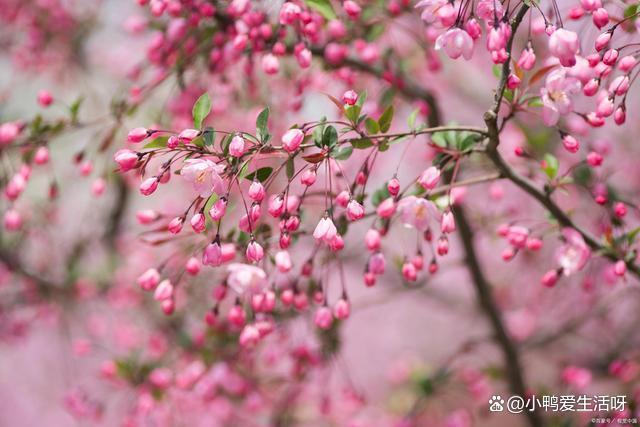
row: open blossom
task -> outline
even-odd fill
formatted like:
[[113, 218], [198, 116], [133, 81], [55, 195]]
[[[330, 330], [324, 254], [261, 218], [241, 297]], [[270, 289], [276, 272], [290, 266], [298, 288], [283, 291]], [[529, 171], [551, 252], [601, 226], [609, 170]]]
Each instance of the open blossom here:
[[424, 22], [429, 23], [435, 22], [438, 18], [438, 13], [448, 5], [448, 2], [445, 0], [422, 0], [416, 4], [415, 8], [424, 8], [421, 14], [421, 18]]
[[424, 231], [428, 229], [431, 221], [438, 219], [438, 210], [434, 203], [426, 199], [413, 196], [409, 196], [402, 199], [398, 204], [398, 210], [402, 222], [405, 226], [412, 227], [420, 231]]
[[579, 81], [575, 78], [567, 76], [565, 69], [558, 69], [551, 72], [547, 77], [545, 85], [541, 90], [541, 95], [543, 106], [543, 120], [547, 126], [551, 126], [555, 125], [561, 116], [570, 113], [573, 109], [572, 96], [580, 91], [581, 86]]
[[264, 291], [267, 281], [266, 273], [260, 267], [239, 263], [233, 263], [228, 266], [229, 275], [227, 281], [228, 285], [237, 293], [241, 295], [247, 292], [252, 293], [258, 293]]
[[563, 228], [562, 233], [565, 240], [565, 244], [559, 248], [556, 253], [556, 258], [559, 264], [562, 268], [563, 273], [567, 276], [582, 269], [591, 255], [591, 251], [583, 239], [579, 232], [571, 228]]
[[337, 229], [330, 217], [323, 217], [319, 222], [316, 227], [314, 231], [313, 236], [316, 240], [324, 242], [329, 245], [337, 235]]
[[474, 46], [472, 37], [464, 30], [459, 28], [452, 28], [439, 36], [436, 41], [435, 48], [437, 50], [443, 49], [448, 56], [453, 59], [456, 59], [462, 56], [468, 61], [473, 55], [473, 48]]
[[210, 196], [214, 193], [218, 194], [222, 194], [224, 190], [224, 183], [220, 175], [224, 170], [224, 165], [218, 165], [210, 160], [204, 159], [190, 159], [185, 161], [185, 165], [180, 172], [185, 179], [193, 185], [194, 189], [201, 197], [206, 198]]
[[554, 31], [551, 35], [549, 41], [549, 52], [558, 59], [563, 66], [567, 67], [571, 67], [576, 64], [576, 55], [579, 50], [579, 42], [578, 35], [574, 32], [561, 28]]

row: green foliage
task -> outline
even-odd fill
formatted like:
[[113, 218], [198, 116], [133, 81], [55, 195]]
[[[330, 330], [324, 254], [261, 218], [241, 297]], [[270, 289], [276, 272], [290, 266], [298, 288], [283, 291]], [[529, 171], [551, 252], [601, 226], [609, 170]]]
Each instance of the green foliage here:
[[247, 174], [244, 178], [248, 179], [249, 180], [254, 180], [255, 177], [258, 181], [263, 182], [267, 180], [272, 173], [274, 168], [270, 167], [262, 167], [251, 173]]
[[337, 16], [334, 9], [329, 0], [304, 0], [304, 3], [310, 8], [316, 11], [322, 15], [325, 19], [330, 20], [335, 19]]
[[256, 125], [257, 137], [262, 143], [266, 143], [270, 139], [270, 135], [267, 126], [269, 115], [269, 108], [267, 107], [261, 111], [258, 116], [256, 120]]
[[203, 93], [198, 99], [194, 105], [192, 111], [193, 121], [195, 129], [200, 129], [203, 122], [209, 114], [211, 110], [211, 101], [210, 97], [208, 93]]

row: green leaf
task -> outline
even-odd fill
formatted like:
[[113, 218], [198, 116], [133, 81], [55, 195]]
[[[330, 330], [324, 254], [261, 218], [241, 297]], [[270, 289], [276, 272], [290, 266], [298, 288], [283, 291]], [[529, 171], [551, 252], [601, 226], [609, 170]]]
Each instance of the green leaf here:
[[559, 168], [559, 163], [557, 158], [553, 155], [549, 153], [545, 153], [544, 160], [546, 164], [543, 169], [544, 171], [550, 179], [554, 179], [557, 175]]
[[327, 117], [322, 117], [322, 118], [319, 123], [321, 123], [313, 129], [313, 137], [314, 143], [317, 147], [321, 148], [322, 146], [322, 139], [325, 126], [326, 118]]
[[336, 130], [335, 127], [331, 126], [327, 126], [324, 131], [322, 137], [322, 146], [331, 148], [337, 144], [338, 140], [338, 135]]
[[437, 132], [432, 134], [431, 139], [433, 143], [441, 147], [446, 148], [448, 144], [447, 142], [446, 133], [444, 132]]
[[211, 100], [209, 94], [205, 92], [205, 93], [200, 96], [194, 105], [192, 111], [194, 126], [196, 129], [200, 129], [204, 120], [209, 114], [211, 110]]
[[371, 134], [375, 134], [379, 133], [380, 129], [378, 122], [377, 122], [371, 118], [367, 117], [365, 120], [365, 127], [368, 133]]
[[72, 123], [73, 122], [77, 122], [79, 113], [79, 110], [84, 100], [84, 96], [83, 98], [82, 96], [78, 98], [70, 105], [69, 109]]
[[360, 114], [361, 108], [360, 106], [356, 105], [346, 105], [344, 109], [345, 113], [345, 115], [350, 122], [354, 124], [357, 123]]
[[335, 19], [337, 16], [334, 9], [329, 0], [304, 0], [304, 3], [310, 8], [316, 11], [322, 15], [325, 19], [330, 20]]
[[293, 157], [289, 157], [286, 163], [286, 174], [289, 181], [291, 181], [295, 173], [295, 166], [294, 162]]
[[385, 200], [390, 197], [390, 194], [388, 190], [386, 185], [383, 185], [383, 186], [375, 191], [372, 196], [371, 201], [374, 207], [376, 207]]
[[542, 107], [543, 105], [543, 104], [540, 97], [538, 96], [532, 98], [528, 101], [527, 105], [531, 107]]
[[464, 153], [470, 151], [472, 147], [476, 144], [478, 138], [474, 135], [468, 135], [458, 143], [458, 150]]
[[168, 138], [167, 136], [161, 136], [154, 139], [148, 143], [143, 146], [143, 149], [147, 149], [164, 148], [167, 146]]
[[394, 109], [393, 105], [389, 105], [382, 114], [378, 120], [378, 122], [380, 129], [383, 133], [385, 133], [389, 130], [394, 114]]
[[363, 139], [356, 139], [351, 141], [351, 145], [356, 149], [365, 149], [373, 146], [373, 142], [369, 139], [365, 138]]
[[361, 109], [362, 107], [366, 101], [368, 95], [366, 90], [363, 90], [359, 95], [355, 105], [359, 106]]
[[416, 119], [419, 112], [419, 109], [416, 109], [412, 111], [412, 113], [408, 116], [407, 121], [408, 127], [413, 130], [415, 126]]
[[212, 127], [207, 127], [203, 133], [204, 143], [207, 146], [211, 146], [214, 144], [215, 138], [215, 131]]
[[367, 41], [372, 42], [376, 40], [385, 33], [385, 26], [383, 23], [379, 22], [374, 24], [370, 27], [368, 29], [365, 37]]
[[258, 139], [264, 143], [264, 142], [268, 141], [269, 132], [268, 131], [267, 126], [269, 114], [269, 108], [267, 107], [261, 111], [257, 117], [256, 121], [256, 125], [257, 135]]
[[345, 145], [345, 146], [333, 152], [331, 157], [332, 157], [337, 160], [347, 160], [351, 155], [353, 151], [353, 147], [349, 145]]
[[258, 181], [263, 182], [267, 180], [273, 171], [273, 167], [263, 167], [245, 176], [245, 178], [252, 181], [255, 177]]

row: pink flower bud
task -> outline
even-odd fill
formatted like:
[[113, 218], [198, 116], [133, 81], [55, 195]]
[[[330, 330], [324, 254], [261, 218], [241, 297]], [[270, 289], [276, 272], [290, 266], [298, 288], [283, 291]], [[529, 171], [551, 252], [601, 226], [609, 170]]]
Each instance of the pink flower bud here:
[[622, 75], [617, 77], [613, 80], [609, 86], [609, 93], [613, 93], [617, 96], [623, 96], [628, 90], [630, 86], [629, 75]]
[[290, 129], [283, 135], [282, 140], [282, 147], [288, 152], [293, 152], [297, 150], [301, 144], [304, 138], [304, 133], [299, 129]]
[[438, 240], [437, 245], [437, 251], [438, 255], [443, 256], [447, 254], [448, 254], [449, 248], [449, 242], [446, 236], [442, 235]]
[[399, 194], [400, 188], [400, 183], [398, 179], [394, 177], [387, 183], [387, 190], [389, 191], [390, 195], [395, 197]]
[[589, 80], [585, 85], [583, 89], [583, 93], [587, 96], [592, 96], [596, 94], [599, 88], [599, 80], [594, 78], [594, 79]]
[[143, 225], [147, 225], [153, 222], [159, 218], [159, 214], [156, 212], [152, 210], [141, 210], [136, 213], [136, 218], [139, 224]]
[[114, 159], [116, 163], [118, 163], [121, 172], [126, 172], [136, 167], [138, 160], [138, 155], [134, 152], [130, 150], [126, 149], [119, 149], [114, 155]]
[[370, 256], [367, 267], [369, 272], [374, 273], [372, 274], [380, 275], [384, 274], [386, 263], [384, 255], [380, 251]]
[[104, 178], [100, 177], [98, 177], [92, 182], [91, 189], [91, 193], [95, 196], [97, 197], [103, 194], [106, 189], [106, 182]]
[[608, 46], [611, 39], [612, 33], [608, 31], [607, 32], [600, 34], [597, 38], [595, 43], [595, 47], [596, 51], [600, 52], [601, 51], [606, 47]]
[[318, 328], [326, 330], [330, 328], [333, 322], [333, 319], [331, 311], [328, 307], [323, 306], [319, 308], [316, 312], [314, 316], [314, 322]]
[[366, 287], [371, 287], [375, 285], [377, 280], [376, 276], [372, 273], [370, 272], [368, 272], [364, 274], [363, 279], [364, 282]]
[[479, 39], [482, 33], [482, 29], [480, 25], [476, 19], [472, 18], [468, 20], [467, 21], [465, 25], [465, 30], [473, 40], [475, 40]]
[[625, 204], [621, 202], [617, 202], [614, 206], [614, 211], [615, 215], [619, 218], [623, 218], [627, 213], [627, 208]]
[[328, 245], [330, 245], [332, 241], [337, 234], [337, 229], [331, 218], [327, 217], [323, 217], [319, 222], [316, 227], [314, 231], [313, 236], [316, 240], [326, 243]]
[[226, 197], [222, 197], [217, 200], [209, 211], [209, 215], [210, 215], [213, 221], [218, 221], [226, 214], [227, 201]]
[[22, 130], [22, 125], [18, 122], [8, 122], [0, 125], [0, 147], [6, 145], [10, 144], [12, 142], [18, 137]]
[[171, 149], [175, 149], [179, 145], [180, 141], [175, 135], [172, 135], [168, 138], [167, 143], [167, 147]]
[[283, 233], [280, 235], [279, 242], [279, 246], [282, 250], [286, 249], [290, 246], [291, 242], [291, 237], [289, 233]]
[[606, 9], [605, 9], [601, 7], [594, 11], [593, 11], [592, 15], [592, 19], [594, 24], [599, 29], [600, 29], [605, 26], [609, 23], [609, 15]]
[[297, 51], [296, 50], [295, 57], [299, 66], [304, 69], [308, 68], [311, 64], [312, 60], [312, 53], [309, 49], [305, 48], [304, 48]]
[[621, 277], [625, 275], [627, 270], [627, 268], [626, 264], [623, 260], [619, 260], [615, 263], [614, 268], [614, 272], [617, 276]]
[[3, 219], [3, 226], [6, 231], [17, 231], [21, 229], [23, 224], [22, 216], [16, 209], [10, 209], [5, 212]]
[[259, 341], [260, 337], [260, 333], [257, 327], [253, 325], [245, 325], [239, 337], [239, 343], [242, 347], [247, 348], [252, 348], [256, 346]]
[[568, 67], [573, 67], [576, 63], [576, 55], [579, 49], [579, 39], [577, 33], [561, 28], [554, 31], [551, 35], [549, 41], [549, 52], [560, 61], [561, 65]]
[[262, 260], [264, 256], [264, 251], [261, 245], [255, 241], [251, 241], [247, 247], [246, 252], [246, 256], [249, 261], [256, 263]]
[[510, 74], [508, 77], [507, 82], [507, 88], [511, 90], [513, 90], [520, 86], [521, 81], [519, 77], [518, 76], [514, 74]]
[[187, 261], [185, 265], [185, 268], [186, 272], [193, 276], [197, 275], [200, 271], [201, 267], [200, 263], [197, 258], [193, 257], [190, 257]]
[[241, 327], [245, 324], [246, 318], [245, 313], [243, 309], [240, 305], [234, 305], [229, 311], [227, 317], [228, 321], [233, 325], [237, 327]]
[[143, 290], [148, 291], [154, 290], [160, 281], [160, 274], [155, 268], [151, 268], [146, 271], [140, 276], [138, 277], [137, 282], [138, 284]]
[[207, 246], [204, 251], [202, 260], [202, 264], [211, 266], [216, 267], [221, 265], [223, 261], [222, 250], [220, 245], [216, 240]]
[[580, 145], [576, 138], [568, 134], [562, 138], [562, 143], [564, 147], [568, 152], [572, 153], [576, 153], [579, 149]]
[[47, 107], [51, 105], [53, 102], [53, 97], [49, 91], [45, 90], [39, 90], [37, 98], [38, 104], [43, 107]]
[[519, 226], [511, 226], [508, 230], [506, 237], [510, 245], [518, 249], [524, 248], [526, 243], [529, 236], [529, 231], [527, 228]]
[[284, 211], [284, 201], [282, 197], [283, 196], [278, 195], [277, 196], [273, 196], [269, 202], [269, 204], [268, 211], [271, 216], [275, 218], [279, 217]]
[[232, 139], [229, 145], [229, 154], [234, 157], [239, 157], [243, 156], [246, 152], [245, 141], [241, 136], [237, 135], [232, 138]]
[[158, 301], [163, 301], [172, 298], [174, 293], [174, 287], [170, 280], [166, 279], [159, 283], [155, 290], [154, 295], [154, 299]]
[[347, 218], [351, 221], [355, 221], [360, 219], [364, 217], [364, 207], [359, 203], [356, 200], [352, 199], [349, 203], [347, 207]]
[[583, 9], [588, 12], [592, 12], [601, 7], [602, 7], [602, 5], [601, 0], [580, 0], [580, 3]]
[[185, 129], [179, 133], [178, 138], [185, 143], [191, 142], [195, 139], [200, 136], [201, 132], [199, 130], [193, 129]]
[[276, 266], [280, 272], [285, 273], [289, 272], [292, 268], [292, 262], [290, 257], [289, 252], [283, 250], [276, 253], [275, 260]]
[[405, 262], [402, 267], [402, 274], [405, 280], [409, 282], [413, 282], [417, 280], [417, 271], [415, 267], [412, 263], [408, 262]]
[[279, 59], [274, 55], [270, 53], [264, 55], [262, 59], [262, 68], [265, 73], [269, 75], [277, 74], [279, 70]]
[[301, 178], [301, 182], [303, 185], [310, 186], [314, 184], [316, 180], [317, 176], [315, 169], [307, 169], [302, 173]]
[[618, 61], [618, 68], [619, 68], [621, 72], [627, 73], [636, 65], [637, 61], [635, 57], [630, 55], [626, 56], [625, 56]]
[[175, 302], [173, 298], [169, 298], [169, 299], [162, 300], [160, 304], [162, 310], [165, 315], [170, 315], [174, 312], [175, 308]]
[[527, 245], [526, 243], [527, 249], [528, 249], [532, 251], [536, 251], [542, 248], [543, 244], [542, 240], [538, 238], [532, 237], [527, 240]]
[[396, 205], [394, 200], [391, 196], [380, 203], [377, 208], [376, 212], [378, 216], [385, 219], [390, 218], [393, 216], [396, 210]]
[[576, 20], [578, 20], [584, 16], [585, 12], [583, 8], [579, 6], [573, 6], [569, 11], [568, 15], [569, 19]]
[[361, 13], [361, 7], [355, 2], [351, 0], [345, 0], [343, 3], [343, 7], [345, 11], [350, 18], [354, 20], [358, 19]]
[[279, 17], [279, 21], [281, 25], [291, 25], [295, 23], [300, 17], [301, 12], [301, 8], [296, 4], [292, 2], [284, 2], [280, 10]]
[[167, 226], [169, 232], [173, 234], [178, 234], [182, 229], [184, 221], [184, 217], [175, 217], [169, 222], [168, 227]]
[[598, 104], [596, 110], [596, 115], [601, 118], [608, 117], [612, 115], [614, 111], [614, 103], [612, 97], [607, 96], [602, 99]]
[[48, 163], [49, 159], [49, 151], [47, 147], [39, 147], [35, 152], [33, 160], [35, 164], [42, 165]]
[[510, 248], [505, 248], [501, 254], [501, 257], [503, 261], [507, 262], [511, 260], [515, 257], [516, 253], [513, 248], [508, 247]]
[[380, 249], [381, 241], [380, 233], [375, 229], [371, 228], [366, 232], [365, 237], [365, 243], [368, 250], [373, 251], [377, 251]]
[[342, 96], [342, 100], [344, 104], [352, 106], [356, 104], [358, 97], [357, 93], [356, 92], [352, 90], [347, 90]]
[[437, 185], [440, 178], [441, 171], [435, 166], [431, 166], [422, 173], [418, 179], [418, 183], [426, 190], [431, 190]]
[[257, 202], [260, 202], [264, 199], [265, 195], [265, 190], [263, 184], [258, 181], [253, 181], [249, 188], [248, 192], [248, 196], [253, 200]]
[[191, 217], [190, 223], [192, 228], [196, 233], [200, 233], [204, 231], [206, 227], [206, 220], [204, 214], [200, 213], [197, 213]]
[[350, 314], [350, 304], [346, 299], [342, 298], [335, 303], [333, 310], [335, 318], [340, 320], [344, 320], [348, 318]]
[[593, 112], [586, 114], [586, 120], [589, 125], [593, 127], [600, 127], [604, 125], [605, 123], [605, 119], [594, 112]]
[[455, 220], [452, 212], [448, 211], [444, 213], [443, 214], [441, 220], [441, 229], [442, 233], [450, 233], [456, 230], [455, 221]]
[[551, 270], [546, 273], [542, 276], [541, 282], [544, 286], [549, 287], [554, 287], [557, 282], [558, 278], [558, 274], [556, 270]]
[[158, 185], [158, 181], [156, 177], [151, 177], [142, 182], [139, 188], [140, 193], [146, 196], [150, 195], [156, 191]]
[[145, 128], [140, 127], [138, 128], [132, 129], [128, 134], [128, 141], [132, 143], [137, 143], [141, 142], [147, 138], [150, 134], [151, 132]]
[[342, 190], [336, 197], [336, 203], [340, 206], [344, 208], [346, 208], [348, 204], [351, 199], [351, 196], [348, 190]]
[[616, 49], [608, 49], [604, 54], [602, 60], [603, 63], [607, 65], [612, 66], [616, 63], [619, 55], [619, 51]]

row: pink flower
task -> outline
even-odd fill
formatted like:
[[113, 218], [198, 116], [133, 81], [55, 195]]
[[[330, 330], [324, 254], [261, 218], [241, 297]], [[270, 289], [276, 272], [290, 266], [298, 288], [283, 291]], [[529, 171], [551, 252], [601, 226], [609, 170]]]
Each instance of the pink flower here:
[[509, 244], [516, 248], [521, 249], [525, 247], [527, 240], [529, 236], [529, 231], [527, 228], [519, 226], [511, 226], [508, 230], [506, 237]]
[[347, 210], [347, 218], [351, 221], [355, 221], [361, 219], [364, 215], [364, 207], [359, 203], [353, 199], [348, 203]]
[[437, 218], [438, 214], [438, 211], [434, 203], [426, 199], [413, 196], [409, 196], [402, 199], [398, 204], [398, 209], [402, 223], [408, 227], [412, 227], [420, 231], [424, 231], [428, 229], [431, 221]]
[[213, 221], [218, 221], [226, 214], [227, 201], [226, 197], [222, 197], [217, 200], [209, 211], [211, 217]]
[[160, 274], [155, 268], [151, 268], [146, 271], [140, 276], [138, 277], [137, 282], [142, 289], [146, 291], [150, 291], [156, 288], [156, 287], [160, 281]]
[[345, 299], [341, 297], [335, 304], [333, 309], [334, 315], [336, 319], [343, 320], [349, 317], [350, 313], [350, 306], [349, 302]]
[[147, 138], [150, 134], [150, 131], [145, 128], [140, 127], [138, 128], [132, 129], [128, 134], [128, 141], [132, 143], [137, 143], [141, 142]]
[[292, 263], [291, 258], [289, 252], [283, 250], [276, 253], [275, 258], [275, 262], [277, 267], [280, 272], [284, 273], [289, 272], [292, 268]]
[[333, 317], [331, 311], [328, 307], [324, 306], [319, 308], [316, 312], [314, 316], [314, 322], [318, 328], [323, 329], [329, 329], [333, 322]]
[[178, 139], [184, 142], [190, 142], [199, 136], [200, 136], [201, 132], [199, 130], [195, 129], [185, 129], [178, 134]]
[[114, 154], [114, 158], [115, 162], [119, 164], [120, 171], [126, 172], [132, 169], [137, 165], [138, 161], [138, 155], [134, 151], [127, 149], [120, 149]]
[[330, 217], [325, 217], [320, 220], [315, 229], [313, 235], [314, 238], [319, 241], [330, 245], [337, 234], [337, 229]]
[[441, 232], [446, 234], [449, 233], [454, 232], [456, 228], [455, 221], [454, 217], [452, 212], [448, 211], [442, 215], [441, 222]]
[[196, 233], [200, 233], [204, 231], [206, 226], [206, 220], [204, 214], [200, 213], [195, 213], [197, 214], [193, 215], [190, 221], [192, 228]]
[[278, 73], [279, 69], [279, 61], [277, 57], [270, 53], [263, 56], [262, 61], [262, 68], [265, 73], [270, 75]]
[[229, 145], [229, 154], [234, 157], [240, 157], [244, 155], [246, 151], [245, 144], [245, 140], [241, 136], [237, 135], [232, 138], [232, 139]]
[[265, 195], [265, 189], [263, 185], [258, 181], [253, 181], [249, 188], [248, 192], [248, 196], [253, 200], [257, 202], [261, 202], [264, 199]]
[[281, 25], [291, 25], [295, 23], [299, 19], [301, 12], [301, 8], [296, 4], [292, 2], [284, 2], [280, 10], [279, 17], [279, 21]]
[[422, 173], [418, 179], [418, 183], [426, 190], [430, 190], [434, 188], [437, 184], [440, 178], [441, 173], [439, 169], [435, 166], [431, 166]]
[[523, 50], [517, 62], [517, 65], [524, 70], [529, 71], [534, 67], [536, 59], [536, 55], [531, 47], [527, 47], [527, 48]]
[[553, 71], [548, 75], [545, 85], [541, 90], [541, 96], [543, 104], [543, 120], [547, 126], [551, 126], [555, 125], [561, 116], [570, 113], [573, 109], [573, 104], [571, 96], [580, 91], [580, 82], [576, 79], [572, 77], [567, 77], [565, 69], [558, 69]]
[[248, 260], [256, 263], [261, 261], [264, 256], [264, 250], [260, 244], [255, 241], [251, 241], [248, 245], [246, 251], [246, 256]]
[[146, 196], [150, 195], [151, 194], [156, 190], [158, 185], [158, 181], [156, 177], [151, 177], [142, 182], [139, 188], [140, 193]]
[[383, 201], [378, 206], [376, 210], [377, 215], [384, 219], [392, 217], [396, 210], [396, 204], [393, 198], [389, 197]]
[[3, 219], [3, 225], [6, 231], [17, 231], [21, 229], [23, 224], [22, 216], [16, 209], [10, 209], [5, 212]]
[[220, 245], [216, 240], [207, 246], [204, 251], [202, 261], [203, 264], [215, 267], [219, 266], [223, 263], [222, 250]]
[[21, 131], [21, 125], [17, 122], [7, 122], [0, 125], [0, 146], [6, 145], [12, 142], [17, 138]]
[[228, 285], [237, 293], [241, 295], [248, 292], [251, 293], [263, 292], [267, 283], [266, 274], [260, 267], [239, 263], [233, 263], [228, 266], [229, 275], [227, 281]]
[[185, 161], [185, 165], [182, 169], [180, 173], [186, 180], [192, 184], [194, 189], [201, 197], [206, 198], [210, 196], [214, 193], [221, 194], [224, 190], [223, 179], [219, 176], [224, 170], [224, 166], [205, 159], [190, 159]]
[[578, 35], [574, 32], [561, 28], [554, 31], [551, 35], [549, 41], [549, 50], [551, 54], [557, 58], [564, 67], [571, 67], [576, 64], [576, 55], [579, 49], [579, 42]]
[[575, 366], [567, 366], [562, 372], [561, 377], [563, 382], [574, 387], [578, 390], [581, 390], [588, 386], [591, 382], [592, 378], [591, 370], [586, 369]]
[[38, 94], [37, 99], [38, 103], [43, 107], [47, 107], [51, 105], [53, 102], [53, 97], [49, 91], [45, 90], [41, 90]]
[[439, 36], [436, 41], [435, 46], [436, 50], [444, 49], [445, 53], [452, 59], [456, 59], [462, 56], [468, 61], [473, 55], [473, 50], [474, 46], [472, 37], [467, 32], [460, 28], [452, 28]]
[[290, 129], [283, 135], [282, 140], [282, 145], [285, 150], [291, 153], [297, 150], [301, 144], [304, 138], [304, 133], [299, 129]]
[[352, 106], [356, 104], [358, 98], [358, 94], [354, 91], [352, 90], [348, 90], [344, 94], [343, 93], [342, 100], [344, 104]]
[[172, 298], [174, 291], [174, 287], [170, 280], [166, 279], [159, 284], [155, 290], [154, 295], [154, 299], [158, 301], [163, 301]]
[[556, 253], [556, 258], [558, 263], [562, 268], [564, 275], [569, 275], [582, 269], [590, 257], [591, 253], [589, 248], [584, 241], [581, 235], [575, 230], [571, 228], [563, 228], [562, 233], [565, 240], [565, 244], [559, 248]]

